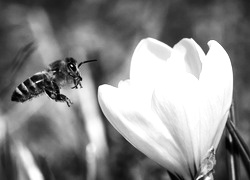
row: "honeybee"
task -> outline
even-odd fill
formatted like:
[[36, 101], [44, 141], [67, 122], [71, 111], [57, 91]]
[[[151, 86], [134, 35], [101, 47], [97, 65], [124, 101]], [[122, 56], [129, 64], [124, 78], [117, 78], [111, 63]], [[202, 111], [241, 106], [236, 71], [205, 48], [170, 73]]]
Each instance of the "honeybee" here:
[[62, 102], [66, 102], [69, 107], [73, 104], [71, 100], [66, 96], [64, 94], [60, 94], [60, 88], [64, 87], [64, 86], [73, 84], [72, 89], [77, 89], [79, 85], [81, 89], [82, 87], [81, 83], [82, 79], [80, 73], [79, 68], [82, 64], [90, 62], [97, 61], [98, 60], [91, 60], [80, 62], [77, 66], [77, 61], [71, 57], [64, 60], [57, 60], [50, 64], [48, 69], [37, 73], [27, 79], [19, 85], [17, 86], [12, 95], [11, 100], [18, 102], [24, 102], [37, 96], [43, 93], [45, 93], [52, 99], [56, 101]]

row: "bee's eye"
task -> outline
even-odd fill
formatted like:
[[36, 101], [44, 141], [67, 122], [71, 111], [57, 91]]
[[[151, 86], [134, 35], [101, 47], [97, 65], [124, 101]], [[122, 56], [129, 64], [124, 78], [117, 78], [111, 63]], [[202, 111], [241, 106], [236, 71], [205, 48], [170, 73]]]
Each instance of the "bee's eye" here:
[[76, 67], [73, 63], [69, 63], [68, 66], [68, 68], [75, 72], [76, 71], [77, 71]]

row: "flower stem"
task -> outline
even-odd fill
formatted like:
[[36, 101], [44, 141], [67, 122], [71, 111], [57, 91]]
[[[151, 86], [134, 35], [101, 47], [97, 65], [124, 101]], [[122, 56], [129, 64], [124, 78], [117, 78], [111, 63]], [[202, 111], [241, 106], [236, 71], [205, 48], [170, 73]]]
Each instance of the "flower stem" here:
[[169, 171], [168, 172], [169, 176], [171, 179], [172, 180], [182, 180], [184, 179], [180, 177], [176, 174], [174, 174]]
[[[239, 166], [238, 165], [238, 154], [235, 144], [234, 139], [233, 139], [231, 131], [228, 129], [226, 136], [226, 148], [228, 149], [227, 158], [229, 173], [229, 179], [231, 180], [235, 180], [239, 179], [238, 176], [237, 171]], [[234, 103], [232, 103], [232, 105], [230, 109], [229, 117], [227, 122], [227, 126], [228, 128], [228, 124], [234, 123], [235, 125], [236, 121], [235, 114]]]
[[[241, 161], [242, 160], [249, 177], [250, 179], [250, 152], [248, 147], [241, 136], [240, 135], [235, 126], [235, 123], [232, 121], [235, 120], [234, 111], [233, 106], [232, 106], [230, 114], [231, 117], [229, 121], [228, 120], [226, 127], [227, 125], [228, 132], [229, 132], [231, 137], [233, 141], [234, 146], [241, 157]], [[233, 116], [231, 116], [232, 113]]]

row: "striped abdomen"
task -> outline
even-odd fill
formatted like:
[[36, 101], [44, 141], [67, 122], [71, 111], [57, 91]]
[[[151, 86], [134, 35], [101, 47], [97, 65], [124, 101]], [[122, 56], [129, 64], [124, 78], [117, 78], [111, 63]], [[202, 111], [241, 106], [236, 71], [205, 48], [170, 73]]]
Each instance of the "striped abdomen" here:
[[34, 97], [35, 97], [44, 92], [45, 82], [45, 81], [47, 77], [45, 74], [45, 72], [40, 72], [27, 79], [16, 88], [12, 95], [11, 100], [13, 101], [20, 102], [24, 102]]

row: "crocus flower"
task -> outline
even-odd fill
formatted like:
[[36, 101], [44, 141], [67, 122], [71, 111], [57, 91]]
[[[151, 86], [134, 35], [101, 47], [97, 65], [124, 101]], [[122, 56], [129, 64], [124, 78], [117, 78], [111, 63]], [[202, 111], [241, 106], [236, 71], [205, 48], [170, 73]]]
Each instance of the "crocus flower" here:
[[233, 76], [230, 60], [226, 52], [220, 44], [214, 40], [208, 41], [209, 50], [206, 55], [199, 45], [192, 39], [183, 39], [172, 48], [156, 39], [148, 38], [141, 41], [137, 46], [132, 57], [130, 72], [130, 79], [120, 82], [118, 88], [108, 85], [101, 85], [98, 90], [98, 95], [99, 103], [104, 114], [110, 122], [131, 144], [181, 179], [196, 179], [200, 174], [199, 179], [204, 170], [209, 168], [204, 162], [216, 163], [208, 157], [214, 158], [214, 152], [217, 147], [223, 132], [232, 100], [233, 82]]

